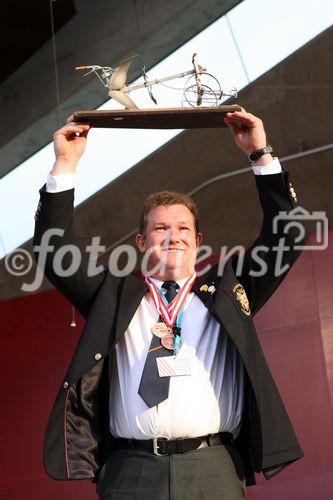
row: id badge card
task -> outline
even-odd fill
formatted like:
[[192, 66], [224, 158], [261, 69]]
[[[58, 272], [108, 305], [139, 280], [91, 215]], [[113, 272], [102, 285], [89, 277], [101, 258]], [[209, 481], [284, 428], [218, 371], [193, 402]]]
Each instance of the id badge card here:
[[159, 377], [165, 377], [170, 376], [172, 377], [177, 376], [187, 376], [191, 375], [191, 369], [190, 362], [188, 358], [180, 358], [172, 356], [165, 356], [163, 357], [156, 358], [158, 370]]

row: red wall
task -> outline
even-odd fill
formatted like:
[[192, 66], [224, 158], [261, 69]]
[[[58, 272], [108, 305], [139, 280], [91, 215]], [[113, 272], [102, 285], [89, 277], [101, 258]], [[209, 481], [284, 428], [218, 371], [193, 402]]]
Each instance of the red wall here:
[[[305, 251], [292, 270], [286, 280], [256, 317], [256, 326], [269, 364], [305, 454], [305, 458], [300, 460], [268, 482], [259, 477], [257, 486], [248, 490], [246, 500], [331, 500], [333, 496], [333, 252], [331, 248], [324, 251]], [[332, 243], [333, 231], [329, 235]]]
[[[256, 324], [263, 347], [306, 456], [267, 483], [260, 475], [257, 486], [248, 489], [246, 500], [330, 500], [333, 496], [333, 252], [321, 251], [304, 252], [286, 280], [273, 297], [256, 317]], [[79, 334], [82, 320], [77, 317], [78, 328], [70, 328], [72, 309], [70, 305], [56, 290], [13, 300], [0, 302], [1, 332], [1, 350], [2, 354], [0, 366], [2, 382], [0, 416], [2, 433], [0, 463], [0, 497], [4, 500], [60, 500], [71, 500], [75, 498], [87, 500], [95, 498], [93, 485], [86, 481], [60, 482], [49, 479], [43, 471], [42, 460], [42, 441], [47, 418]]]

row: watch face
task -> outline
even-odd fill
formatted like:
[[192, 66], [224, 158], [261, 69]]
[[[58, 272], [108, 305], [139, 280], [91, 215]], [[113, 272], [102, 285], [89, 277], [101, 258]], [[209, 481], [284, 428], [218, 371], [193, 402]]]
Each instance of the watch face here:
[[256, 152], [251, 153], [249, 156], [250, 161], [254, 162], [255, 161], [261, 157], [261, 156], [260, 152], [256, 151]]

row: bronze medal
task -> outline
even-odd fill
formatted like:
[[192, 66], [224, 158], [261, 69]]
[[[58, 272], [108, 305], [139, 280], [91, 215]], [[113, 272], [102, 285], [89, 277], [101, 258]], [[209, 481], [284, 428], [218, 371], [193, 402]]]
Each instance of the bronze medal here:
[[168, 334], [161, 338], [161, 345], [167, 349], [173, 351], [174, 349], [174, 337], [172, 334]]
[[164, 322], [158, 322], [154, 324], [151, 329], [154, 336], [161, 338], [165, 337], [166, 335], [170, 335], [172, 332], [172, 328], [167, 326]]

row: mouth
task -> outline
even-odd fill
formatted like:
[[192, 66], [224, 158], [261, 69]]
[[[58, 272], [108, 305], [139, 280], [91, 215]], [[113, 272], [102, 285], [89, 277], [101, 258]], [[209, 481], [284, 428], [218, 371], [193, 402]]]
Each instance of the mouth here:
[[162, 248], [163, 253], [164, 252], [172, 253], [181, 252], [182, 252], [186, 249], [180, 248]]

